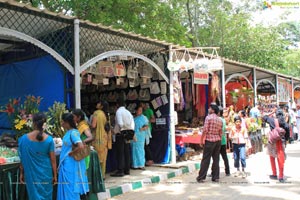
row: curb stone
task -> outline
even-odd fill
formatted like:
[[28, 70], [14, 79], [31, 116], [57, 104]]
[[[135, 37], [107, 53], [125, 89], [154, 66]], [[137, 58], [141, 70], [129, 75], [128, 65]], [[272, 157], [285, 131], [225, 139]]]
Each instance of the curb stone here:
[[106, 192], [102, 192], [97, 194], [98, 199], [101, 200], [109, 199], [109, 198], [127, 193], [147, 186], [152, 184], [156, 184], [161, 182], [181, 175], [184, 174], [190, 173], [200, 169], [200, 163], [192, 163], [194, 164], [189, 164], [185, 166], [181, 166], [183, 167], [175, 170], [166, 174], [163, 174], [142, 179], [142, 180], [124, 184], [118, 186], [114, 186], [106, 189]]

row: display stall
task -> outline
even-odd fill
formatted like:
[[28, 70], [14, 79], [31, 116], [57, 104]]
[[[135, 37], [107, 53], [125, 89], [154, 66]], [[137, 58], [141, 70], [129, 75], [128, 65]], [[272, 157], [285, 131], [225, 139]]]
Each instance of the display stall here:
[[[220, 71], [223, 67], [222, 59], [218, 56], [216, 47], [211, 47], [203, 48], [200, 47], [196, 48], [170, 49], [170, 59], [168, 63], [168, 68], [172, 74], [172, 79], [170, 79], [170, 85], [172, 85], [173, 93], [171, 97], [174, 101], [174, 106], [170, 112], [173, 110], [175, 118], [174, 117], [175, 133], [175, 141], [176, 149], [184, 148], [190, 144], [199, 144], [201, 139], [201, 130], [203, 126], [208, 107], [212, 101], [222, 106], [221, 83], [221, 75]], [[209, 55], [204, 52], [206, 51], [210, 51]]]
[[[152, 151], [154, 163], [165, 163], [169, 162], [168, 137], [169, 115], [168, 79], [164, 73], [165, 59], [162, 55], [158, 53], [146, 56], [136, 55], [123, 51], [121, 56], [120, 51], [111, 53], [108, 57], [95, 61], [81, 73], [81, 106], [89, 118], [96, 109], [96, 104], [101, 100], [109, 102], [109, 112], [112, 125], [114, 125], [116, 106], [116, 102], [119, 97], [126, 101], [126, 108], [135, 116], [135, 110], [140, 103], [146, 103], [154, 112], [156, 120], [153, 124], [152, 137], [150, 141], [150, 147]], [[108, 172], [115, 170], [115, 149], [113, 143], [113, 148], [110, 150], [108, 158]], [[147, 62], [149, 58], [156, 61], [157, 65], [153, 67], [151, 62]]]
[[246, 77], [239, 74], [234, 75], [236, 76], [233, 75], [231, 79], [226, 81], [225, 89], [226, 99], [226, 107], [230, 107], [232, 104], [235, 112], [242, 110], [247, 106], [253, 106], [254, 102], [254, 93], [252, 84], [250, 80]]
[[257, 85], [257, 100], [260, 105], [260, 111], [265, 114], [271, 113], [277, 105], [277, 101], [276, 88], [273, 82], [269, 81], [271, 80], [263, 79], [265, 80], [260, 80]]

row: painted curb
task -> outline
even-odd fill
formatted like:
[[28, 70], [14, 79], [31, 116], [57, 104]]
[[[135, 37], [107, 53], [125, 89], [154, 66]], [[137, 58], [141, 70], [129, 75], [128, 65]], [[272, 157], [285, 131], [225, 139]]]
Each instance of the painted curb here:
[[193, 164], [189, 164], [181, 168], [168, 173], [150, 177], [148, 178], [144, 178], [143, 180], [137, 181], [131, 183], [127, 183], [122, 185], [111, 187], [106, 189], [106, 192], [98, 193], [97, 195], [99, 200], [103, 200], [108, 199], [112, 197], [124, 194], [150, 185], [159, 183], [166, 180], [185, 174], [193, 172], [200, 169], [200, 163], [195, 163]]

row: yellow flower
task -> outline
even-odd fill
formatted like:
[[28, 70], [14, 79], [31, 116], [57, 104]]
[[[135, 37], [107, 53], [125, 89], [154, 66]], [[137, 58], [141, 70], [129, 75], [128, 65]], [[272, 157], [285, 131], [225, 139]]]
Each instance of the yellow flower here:
[[15, 124], [19, 123], [19, 119], [15, 119], [14, 122]]
[[26, 125], [27, 120], [23, 119], [18, 123], [23, 126], [25, 123]]
[[19, 123], [15, 125], [15, 127], [17, 130], [21, 130], [23, 127], [24, 126]]

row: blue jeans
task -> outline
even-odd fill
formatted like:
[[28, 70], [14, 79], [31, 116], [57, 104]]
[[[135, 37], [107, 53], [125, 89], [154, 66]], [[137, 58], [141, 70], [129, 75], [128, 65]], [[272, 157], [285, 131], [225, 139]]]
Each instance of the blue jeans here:
[[238, 169], [239, 169], [240, 165], [240, 160], [241, 162], [242, 168], [245, 168], [246, 166], [246, 155], [245, 144], [233, 144], [234, 163], [234, 167]]

